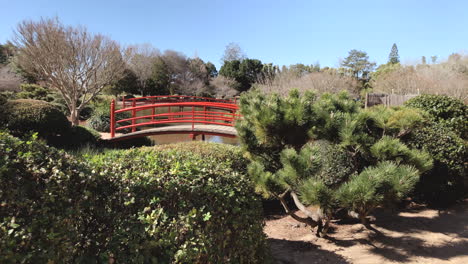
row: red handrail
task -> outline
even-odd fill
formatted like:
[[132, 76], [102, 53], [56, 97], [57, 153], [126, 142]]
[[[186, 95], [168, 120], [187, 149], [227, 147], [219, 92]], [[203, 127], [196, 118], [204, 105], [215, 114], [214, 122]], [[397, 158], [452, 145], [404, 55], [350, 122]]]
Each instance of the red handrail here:
[[227, 99], [220, 99], [205, 97], [194, 96], [174, 95], [164, 95], [160, 96], [150, 96], [142, 97], [128, 98], [122, 97], [121, 102], [122, 100], [122, 108], [126, 108], [128, 106], [133, 106], [134, 103], [139, 104], [137, 103], [148, 104], [153, 104], [157, 102], [163, 103], [164, 102], [185, 102], [190, 101], [188, 102], [194, 101], [215, 102], [235, 104], [237, 103], [237, 98]]
[[[111, 103], [111, 125], [110, 129], [111, 134], [111, 138], [115, 137], [115, 132], [120, 130], [131, 129], [132, 133], [136, 131], [137, 127], [144, 127], [153, 125], [183, 123], [191, 123], [193, 132], [196, 124], [208, 124], [226, 126], [234, 126], [235, 122], [241, 116], [237, 114], [238, 106], [235, 100], [227, 100], [189, 96], [152, 96], [146, 98], [144, 102], [137, 104], [137, 100], [128, 99], [122, 100], [122, 108], [118, 110], [115, 109], [115, 99]], [[119, 120], [116, 120], [116, 114], [125, 112], [131, 113], [131, 117]], [[141, 116], [137, 116], [137, 112], [151, 109], [151, 114]], [[168, 112], [156, 114], [155, 111], [156, 108], [167, 108]], [[171, 101], [167, 101], [167, 97], [177, 98]], [[190, 107], [191, 111], [183, 110], [184, 107]], [[174, 107], [179, 107], [179, 111], [174, 111]], [[186, 101], [189, 99], [197, 99], [194, 101]], [[131, 107], [126, 107], [126, 104], [131, 104]], [[204, 99], [209, 99], [209, 101], [200, 101]], [[204, 110], [196, 110], [196, 108], [201, 108]]]

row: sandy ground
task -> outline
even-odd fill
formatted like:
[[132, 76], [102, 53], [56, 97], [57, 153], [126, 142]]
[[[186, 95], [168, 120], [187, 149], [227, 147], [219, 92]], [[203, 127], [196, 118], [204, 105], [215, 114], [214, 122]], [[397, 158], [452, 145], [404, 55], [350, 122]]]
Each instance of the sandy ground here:
[[376, 220], [371, 223], [374, 230], [369, 230], [359, 223], [334, 223], [327, 238], [317, 238], [310, 228], [305, 227], [288, 216], [281, 216], [273, 217], [266, 221], [265, 232], [269, 238], [272, 253], [277, 263], [291, 264], [296, 263], [306, 264], [321, 263], [357, 263], [362, 264], [373, 263], [445, 263], [468, 264], [468, 199], [463, 203], [455, 206], [445, 211], [439, 211], [418, 206], [398, 212], [379, 210], [374, 213]]

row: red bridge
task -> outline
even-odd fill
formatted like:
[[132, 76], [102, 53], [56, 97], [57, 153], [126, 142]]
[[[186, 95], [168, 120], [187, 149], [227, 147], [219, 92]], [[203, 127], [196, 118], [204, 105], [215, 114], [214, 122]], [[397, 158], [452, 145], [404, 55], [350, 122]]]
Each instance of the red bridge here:
[[121, 104], [116, 104], [115, 100], [112, 99], [110, 113], [110, 130], [111, 136], [110, 140], [115, 141], [144, 136], [164, 134], [188, 134], [194, 139], [200, 134], [204, 140], [205, 135], [215, 135], [229, 137], [236, 137], [237, 133], [234, 127], [235, 121], [240, 116], [237, 114], [238, 106], [235, 99], [219, 99], [191, 96], [150, 96], [127, 99], [122, 98]]

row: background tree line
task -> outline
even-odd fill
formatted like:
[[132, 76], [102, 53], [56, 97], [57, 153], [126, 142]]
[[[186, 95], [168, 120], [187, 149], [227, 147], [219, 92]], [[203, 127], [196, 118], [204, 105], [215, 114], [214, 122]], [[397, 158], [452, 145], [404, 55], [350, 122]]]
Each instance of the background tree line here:
[[69, 110], [73, 123], [77, 124], [80, 113], [89, 102], [98, 94], [103, 92], [114, 96], [123, 94], [146, 95], [180, 94], [219, 97], [233, 97], [254, 87], [269, 93], [287, 94], [291, 88], [296, 88], [301, 92], [312, 90], [322, 93], [346, 90], [356, 98], [370, 91], [393, 93], [418, 93], [443, 94], [466, 100], [468, 85], [468, 56], [453, 53], [446, 61], [437, 63], [437, 56], [432, 56], [430, 65], [423, 56], [419, 65], [401, 65], [397, 45], [393, 44], [387, 63], [380, 65], [375, 71], [376, 65], [363, 50], [351, 49], [346, 57], [342, 59], [338, 68], [320, 67], [319, 62], [308, 65], [300, 63], [282, 67], [253, 58], [249, 58], [236, 43], [228, 44], [221, 59], [222, 65], [218, 71], [213, 63], [204, 61], [198, 57], [188, 57], [180, 52], [169, 50], [162, 52], [149, 44], [134, 45], [123, 48], [115, 41], [100, 34], [92, 34], [84, 27], [75, 27], [63, 25], [58, 18], [35, 21], [23, 21], [16, 28], [13, 41], [0, 45], [0, 63], [15, 70], [28, 83], [38, 84], [57, 91], [63, 98]]

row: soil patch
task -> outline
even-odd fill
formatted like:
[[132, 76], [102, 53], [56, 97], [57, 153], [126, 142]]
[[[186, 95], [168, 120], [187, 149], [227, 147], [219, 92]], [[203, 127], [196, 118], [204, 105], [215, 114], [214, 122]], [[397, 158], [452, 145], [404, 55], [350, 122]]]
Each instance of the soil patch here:
[[414, 206], [399, 212], [392, 212], [381, 209], [376, 211], [374, 215], [376, 220], [371, 224], [374, 230], [370, 230], [358, 223], [333, 223], [328, 238], [317, 238], [312, 230], [288, 216], [281, 216], [271, 217], [266, 221], [265, 232], [268, 236], [273, 256], [278, 263], [290, 264], [295, 263], [362, 263], [441, 263], [464, 264], [468, 263], [468, 199], [462, 203], [442, 212], [422, 206]]

